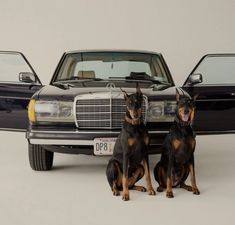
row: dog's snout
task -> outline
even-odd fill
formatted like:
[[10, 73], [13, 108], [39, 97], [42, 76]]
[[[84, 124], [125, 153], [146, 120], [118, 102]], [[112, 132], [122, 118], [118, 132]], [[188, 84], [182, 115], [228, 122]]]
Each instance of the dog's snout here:
[[185, 109], [184, 110], [184, 114], [188, 114], [189, 113], [189, 109], [187, 108]]
[[133, 115], [135, 119], [139, 117], [138, 112], [136, 111], [134, 111]]

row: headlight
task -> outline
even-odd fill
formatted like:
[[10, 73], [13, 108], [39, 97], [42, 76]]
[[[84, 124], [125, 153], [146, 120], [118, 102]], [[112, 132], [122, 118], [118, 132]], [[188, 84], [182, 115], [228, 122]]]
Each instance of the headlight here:
[[157, 102], [157, 101], [155, 102], [149, 102], [149, 107], [147, 121], [150, 122], [170, 122], [174, 120], [175, 113], [176, 107], [176, 102], [174, 101], [161, 101]]
[[72, 122], [74, 121], [73, 108], [73, 102], [57, 101], [35, 101], [34, 99], [34, 104], [32, 107], [31, 99], [28, 110], [28, 115], [33, 115], [36, 117], [29, 116], [29, 120], [35, 122], [33, 121], [53, 122]]

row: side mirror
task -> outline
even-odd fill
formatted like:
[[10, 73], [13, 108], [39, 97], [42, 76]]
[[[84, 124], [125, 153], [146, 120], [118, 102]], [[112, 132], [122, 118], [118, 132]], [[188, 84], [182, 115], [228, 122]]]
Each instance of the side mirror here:
[[202, 74], [192, 74], [189, 76], [188, 83], [190, 85], [194, 85], [200, 83], [204, 82], [203, 81], [203, 79]]
[[36, 78], [34, 74], [30, 72], [20, 72], [19, 75], [19, 81], [27, 83], [34, 83], [36, 82]]

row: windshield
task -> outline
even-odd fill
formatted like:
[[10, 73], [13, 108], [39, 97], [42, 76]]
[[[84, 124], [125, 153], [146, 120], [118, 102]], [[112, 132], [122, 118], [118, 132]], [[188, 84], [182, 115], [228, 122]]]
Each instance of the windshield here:
[[71, 53], [67, 55], [54, 82], [56, 81], [73, 80], [93, 79], [112, 80], [117, 80], [130, 78], [140, 80], [154, 80], [165, 83], [170, 83], [167, 76], [163, 66], [160, 60], [159, 55], [147, 53], [123, 52], [86, 52], [82, 53]]
[[203, 80], [202, 84], [226, 84], [235, 83], [235, 55], [212, 55], [204, 58], [205, 59], [201, 62], [193, 73], [198, 73], [202, 74]]

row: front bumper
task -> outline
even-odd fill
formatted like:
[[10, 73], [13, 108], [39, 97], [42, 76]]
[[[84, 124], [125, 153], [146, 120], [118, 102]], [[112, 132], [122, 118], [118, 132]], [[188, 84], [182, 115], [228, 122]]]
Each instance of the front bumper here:
[[[72, 129], [74, 130], [62, 130], [58, 131], [54, 130], [32, 130], [34, 129], [26, 131], [26, 137], [30, 144], [36, 144], [41, 145], [45, 148], [50, 151], [65, 153], [76, 154], [89, 154], [87, 155], [93, 154], [94, 142], [94, 138], [105, 138], [109, 137], [116, 138], [121, 131], [100, 130], [94, 131], [87, 131]], [[148, 131], [150, 139], [149, 152], [151, 154], [161, 153], [161, 147], [164, 139], [168, 131], [162, 131], [152, 130]]]

